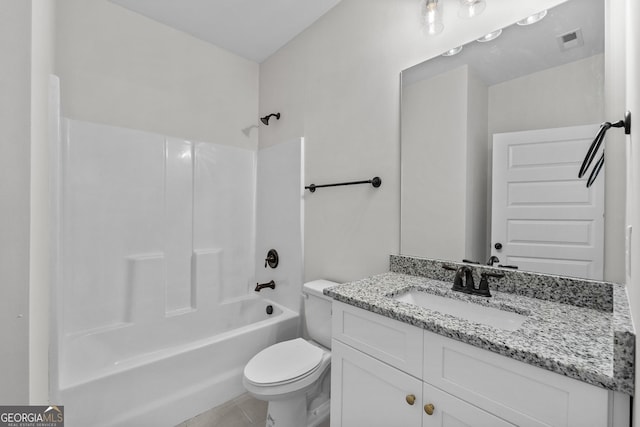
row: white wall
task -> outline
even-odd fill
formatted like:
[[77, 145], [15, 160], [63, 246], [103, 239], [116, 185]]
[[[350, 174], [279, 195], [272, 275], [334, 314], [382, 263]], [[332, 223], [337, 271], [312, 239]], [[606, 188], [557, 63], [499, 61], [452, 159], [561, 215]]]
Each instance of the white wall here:
[[172, 29], [105, 0], [57, 0], [56, 71], [61, 80], [63, 116], [71, 118], [143, 130], [194, 140], [227, 144], [247, 148], [257, 148], [257, 133], [254, 129], [246, 135], [241, 130], [258, 123], [258, 65], [179, 31]]
[[465, 65], [434, 77], [402, 86], [402, 121], [401, 125], [402, 143], [401, 157], [402, 167], [401, 174], [403, 195], [401, 205], [401, 254], [455, 260], [467, 259], [485, 261], [488, 250], [485, 237], [486, 225], [487, 127], [487, 86], [475, 74], [471, 67]]
[[466, 241], [465, 258], [476, 261], [483, 262], [487, 260], [490, 252], [487, 235], [487, 205], [490, 201], [487, 197], [488, 183], [485, 178], [488, 174], [489, 154], [487, 138], [488, 132], [488, 86], [474, 74], [473, 69], [469, 69], [468, 84], [467, 133], [466, 156], [466, 212], [465, 227]]
[[0, 384], [0, 401], [3, 405], [14, 404], [27, 404], [29, 400], [29, 316], [29, 268], [30, 148], [31, 24], [31, 1], [2, 1], [0, 5], [0, 55], [3, 64], [0, 68], [0, 118], [0, 210], [2, 217], [0, 224], [0, 288], [0, 361], [2, 380]]
[[50, 317], [50, 242], [51, 229], [50, 218], [50, 159], [49, 154], [50, 120], [50, 76], [54, 69], [55, 7], [53, 0], [38, 1], [32, 2], [31, 78], [31, 163], [30, 202], [31, 206], [30, 225], [30, 263], [29, 340], [30, 344], [29, 369], [29, 391], [31, 404], [45, 404], [49, 402], [48, 396], [49, 382], [48, 368]]
[[[300, 137], [284, 143], [258, 150], [257, 159], [255, 271], [256, 282], [265, 283], [273, 279], [276, 283], [276, 290], [264, 289], [259, 293], [296, 311], [301, 311], [301, 286], [303, 279], [303, 202], [302, 195], [304, 142]], [[267, 253], [272, 247], [279, 253], [279, 265], [274, 269], [264, 266]]]
[[402, 119], [401, 128], [403, 144], [401, 156], [403, 160], [402, 183], [405, 196], [402, 200], [401, 213], [401, 247], [402, 254], [434, 258], [460, 260], [467, 256], [465, 250], [467, 238], [465, 223], [467, 202], [466, 197], [467, 191], [466, 156], [468, 96], [468, 69], [466, 65], [426, 80], [422, 80], [403, 87], [402, 96]]
[[602, 53], [587, 58], [541, 71], [491, 86], [489, 90], [489, 135], [496, 133], [582, 125], [602, 122], [604, 113], [604, 57]]
[[388, 270], [388, 255], [399, 250], [399, 72], [406, 68], [486, 33], [546, 7], [558, 4], [560, 0], [520, 0], [516, 8], [510, 0], [489, 1], [485, 12], [476, 19], [455, 23], [457, 1], [447, 0], [445, 6], [445, 31], [431, 40], [423, 37], [419, 23], [420, 3], [413, 0], [344, 0], [324, 17], [260, 65], [260, 114], [281, 111], [282, 117], [278, 124], [260, 133], [260, 146], [271, 146], [303, 134], [306, 144], [306, 184], [319, 184], [380, 176], [383, 182], [381, 188], [345, 187], [321, 191], [305, 196], [305, 276], [307, 280], [322, 277], [344, 281]]

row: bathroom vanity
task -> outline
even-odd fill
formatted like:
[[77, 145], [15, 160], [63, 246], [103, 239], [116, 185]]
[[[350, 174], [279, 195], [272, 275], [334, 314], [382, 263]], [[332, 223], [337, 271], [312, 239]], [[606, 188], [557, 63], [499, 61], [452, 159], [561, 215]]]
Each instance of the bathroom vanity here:
[[[391, 272], [325, 290], [333, 298], [332, 385], [331, 427], [388, 426], [611, 426], [629, 426], [629, 396], [633, 395], [633, 356], [635, 337], [630, 319], [626, 292], [621, 285], [512, 271], [491, 284], [492, 298], [485, 298], [451, 291], [451, 274], [441, 266], [462, 266], [455, 263], [406, 257], [392, 257]], [[493, 270], [488, 267], [476, 266], [473, 275]]]

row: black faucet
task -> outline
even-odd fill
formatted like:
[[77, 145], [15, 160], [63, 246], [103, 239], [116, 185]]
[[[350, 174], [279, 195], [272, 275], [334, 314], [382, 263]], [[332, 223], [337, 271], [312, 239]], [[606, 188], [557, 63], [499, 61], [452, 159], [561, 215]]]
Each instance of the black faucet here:
[[472, 293], [472, 291], [475, 287], [472, 272], [470, 268], [466, 266], [461, 266], [456, 272], [453, 285], [451, 289], [457, 291], [467, 293]]
[[481, 279], [479, 285], [479, 289], [475, 290], [475, 294], [481, 296], [490, 297], [492, 296], [489, 289], [489, 277], [499, 278], [503, 278], [505, 274], [498, 273], [482, 272], [481, 275]]
[[495, 263], [499, 263], [500, 261], [498, 257], [492, 255], [487, 262], [488, 267], [489, 266], [493, 266]]
[[442, 268], [449, 270], [456, 271], [453, 283], [451, 290], [479, 296], [492, 297], [489, 288], [489, 277], [501, 278], [505, 275], [500, 273], [481, 272], [481, 278], [478, 289], [475, 285], [471, 267], [467, 266], [462, 266], [456, 269], [455, 267], [443, 264]]
[[267, 288], [275, 289], [276, 285], [274, 281], [272, 279], [271, 281], [267, 283], [259, 284], [257, 282], [255, 289], [253, 289], [257, 292], [260, 292], [262, 289]]

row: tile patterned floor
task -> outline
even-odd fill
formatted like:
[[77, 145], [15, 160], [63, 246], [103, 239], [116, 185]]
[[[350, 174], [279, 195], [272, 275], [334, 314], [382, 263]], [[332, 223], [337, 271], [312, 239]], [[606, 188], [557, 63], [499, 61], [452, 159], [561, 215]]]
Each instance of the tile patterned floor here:
[[[246, 394], [240, 396], [184, 422], [176, 427], [265, 427], [267, 410], [267, 402], [258, 400]], [[322, 424], [318, 427], [329, 427], [329, 420]]]

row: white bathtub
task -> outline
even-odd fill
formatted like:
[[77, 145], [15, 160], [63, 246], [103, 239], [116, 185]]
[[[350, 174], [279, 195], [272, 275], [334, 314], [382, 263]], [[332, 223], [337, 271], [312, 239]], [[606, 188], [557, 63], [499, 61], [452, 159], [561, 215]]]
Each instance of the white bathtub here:
[[[64, 353], [56, 399], [65, 406], [66, 426], [71, 427], [96, 427], [103, 426], [144, 427], [172, 426], [220, 404], [244, 392], [241, 381], [243, 368], [251, 357], [271, 344], [299, 336], [299, 314], [260, 297], [252, 295], [220, 306], [207, 322], [200, 320], [180, 325], [179, 316], [174, 319], [168, 318], [165, 329], [137, 337], [133, 328], [131, 334], [123, 333], [127, 327], [115, 328], [113, 334], [103, 331], [65, 338]], [[267, 305], [273, 305], [273, 315], [266, 314]]]

